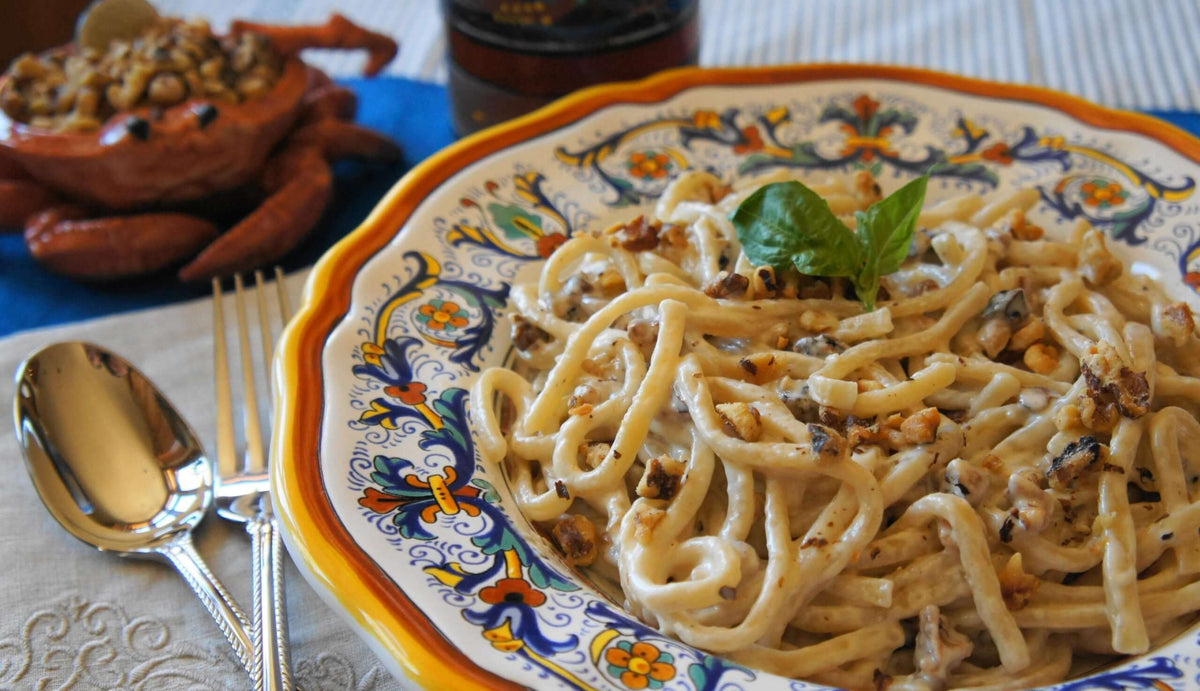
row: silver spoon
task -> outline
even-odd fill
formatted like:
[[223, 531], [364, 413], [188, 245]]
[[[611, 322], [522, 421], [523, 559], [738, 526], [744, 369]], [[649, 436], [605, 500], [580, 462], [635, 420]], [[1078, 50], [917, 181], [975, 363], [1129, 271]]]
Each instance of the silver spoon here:
[[193, 547], [191, 532], [204, 516], [213, 500], [213, 465], [192, 430], [154, 385], [124, 359], [95, 345], [79, 342], [53, 344], [30, 356], [18, 369], [14, 417], [28, 472], [46, 508], [69, 533], [100, 550], [127, 556], [165, 560], [177, 569], [213, 617], [245, 669], [253, 675], [253, 647], [249, 621]]

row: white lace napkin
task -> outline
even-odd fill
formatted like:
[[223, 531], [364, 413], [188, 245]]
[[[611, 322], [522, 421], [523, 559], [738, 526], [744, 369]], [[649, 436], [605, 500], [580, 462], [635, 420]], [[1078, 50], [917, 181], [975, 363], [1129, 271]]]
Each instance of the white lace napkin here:
[[[46, 512], [29, 481], [7, 414], [0, 424], [0, 466], [6, 470], [0, 493], [0, 690], [52, 689], [56, 691], [220, 691], [250, 688], [248, 680], [215, 625], [183, 581], [166, 565], [103, 554], [67, 535]], [[36, 349], [58, 340], [81, 339], [103, 345], [131, 360], [160, 386], [211, 448], [214, 444], [215, 408], [212, 379], [211, 302], [201, 301], [12, 336], [0, 342], [0, 409], [11, 410], [13, 374], [22, 359]], [[289, 563], [287, 582], [294, 670], [304, 691], [391, 691], [400, 687], [358, 636], [314, 592]], [[198, 549], [245, 609], [250, 607], [249, 540], [241, 528], [212, 516], [206, 519], [195, 535]], [[294, 305], [300, 293], [301, 276], [288, 278]]]

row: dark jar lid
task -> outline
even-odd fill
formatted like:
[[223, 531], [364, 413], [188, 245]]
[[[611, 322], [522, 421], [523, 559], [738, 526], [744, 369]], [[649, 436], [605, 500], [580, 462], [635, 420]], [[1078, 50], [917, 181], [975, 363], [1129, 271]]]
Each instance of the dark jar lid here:
[[696, 63], [699, 49], [699, 16], [697, 0], [547, 0], [524, 2], [505, 0], [443, 0], [450, 71], [450, 91], [457, 130], [461, 135], [516, 116], [580, 88], [602, 83], [638, 79], [662, 70]]
[[540, 55], [576, 55], [621, 50], [670, 32], [695, 19], [698, 12], [698, 0], [441, 0], [447, 28], [462, 34], [473, 42], [504, 50]]

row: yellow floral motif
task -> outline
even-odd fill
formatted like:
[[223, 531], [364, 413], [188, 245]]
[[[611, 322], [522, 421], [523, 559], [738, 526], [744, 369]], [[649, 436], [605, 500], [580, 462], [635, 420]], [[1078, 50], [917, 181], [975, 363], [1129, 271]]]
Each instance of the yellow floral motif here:
[[432, 300], [419, 308], [417, 319], [428, 327], [435, 330], [452, 330], [463, 327], [469, 323], [465, 311], [457, 303], [450, 301]]

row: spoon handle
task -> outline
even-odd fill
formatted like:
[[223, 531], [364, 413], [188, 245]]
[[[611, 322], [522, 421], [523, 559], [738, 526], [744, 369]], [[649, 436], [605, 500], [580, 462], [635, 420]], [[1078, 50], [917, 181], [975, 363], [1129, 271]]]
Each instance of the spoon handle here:
[[250, 675], [254, 676], [253, 644], [250, 632], [251, 624], [222, 584], [207, 566], [195, 548], [190, 533], [183, 532], [170, 542], [159, 547], [157, 551], [171, 563], [184, 578], [208, 611], [233, 649], [239, 661]]
[[269, 506], [270, 498], [262, 497], [262, 508], [245, 526], [251, 537], [253, 594], [254, 603], [253, 628], [256, 646], [256, 669], [254, 675], [255, 691], [293, 691], [288, 640], [288, 626], [283, 584], [282, 556], [283, 550], [277, 525]]

